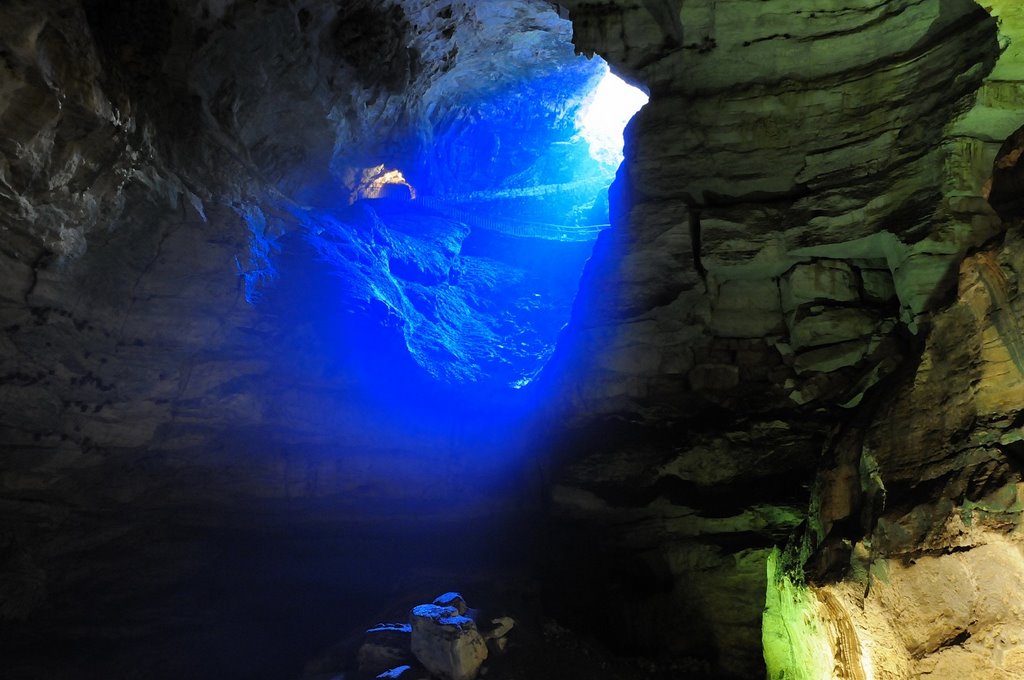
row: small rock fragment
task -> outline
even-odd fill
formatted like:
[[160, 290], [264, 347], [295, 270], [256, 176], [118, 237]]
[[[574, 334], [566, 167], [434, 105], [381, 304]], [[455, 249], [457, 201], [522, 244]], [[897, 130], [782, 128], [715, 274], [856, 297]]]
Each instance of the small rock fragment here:
[[455, 607], [460, 615], [466, 615], [468, 606], [461, 594], [456, 592], [447, 592], [434, 600], [432, 604], [442, 607]]
[[359, 672], [366, 675], [376, 675], [394, 668], [403, 664], [411, 659], [411, 626], [407, 624], [386, 623], [367, 630], [365, 640], [357, 654], [357, 660]]
[[515, 620], [506, 616], [493, 619], [490, 622], [495, 626], [484, 636], [490, 639], [495, 639], [504, 637], [513, 629], [516, 624]]
[[491, 623], [494, 627], [484, 635], [489, 653], [495, 655], [501, 655], [505, 653], [508, 645], [507, 635], [513, 629], [516, 624], [515, 620], [508, 616], [492, 619]]

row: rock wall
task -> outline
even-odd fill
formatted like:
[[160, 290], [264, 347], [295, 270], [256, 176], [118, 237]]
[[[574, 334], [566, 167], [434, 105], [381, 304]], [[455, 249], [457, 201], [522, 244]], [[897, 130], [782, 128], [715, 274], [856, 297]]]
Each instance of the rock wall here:
[[[827, 612], [829, 597], [861, 612], [874, 606], [894, 631], [908, 608], [921, 607], [923, 621], [939, 616], [921, 590], [880, 596], [865, 564], [903, 564], [933, 550], [977, 566], [963, 551], [992, 543], [1012, 556], [1016, 514], [982, 530], [976, 503], [991, 493], [1013, 506], [1016, 463], [990, 443], [1010, 435], [1017, 415], [1014, 313], [1015, 278], [1008, 264], [1015, 241], [985, 199], [1012, 203], [1012, 180], [997, 173], [1017, 161], [1007, 147], [992, 179], [997, 150], [1021, 123], [1016, 5], [981, 7], [972, 2], [829, 3], [671, 2], [568, 2], [578, 51], [601, 54], [619, 71], [650, 87], [651, 99], [628, 129], [627, 157], [613, 191], [613, 229], [600, 240], [560, 356], [566, 368], [554, 382], [580, 443], [576, 456], [558, 470], [556, 500], [570, 532], [589, 525], [611, 526], [601, 549], [628, 572], [603, 576], [625, 584], [615, 600], [630, 624], [664, 631], [662, 646], [741, 678], [760, 675], [760, 612], [741, 603], [768, 583], [765, 645], [781, 624], [791, 642], [803, 634], [773, 603], [779, 581], [765, 570], [772, 543], [791, 545], [779, 571], [800, 582], [839, 584], [808, 593], [821, 628], [859, 630], [865, 647], [882, 650], [894, 639]], [[872, 677], [910, 677], [933, 667], [912, 644], [906, 657], [877, 656]], [[839, 677], [858, 677], [839, 632], [819, 649]], [[817, 677], [806, 656], [769, 657], [771, 677]], [[948, 524], [954, 516], [973, 526], [964, 545]], [[978, 617], [979, 637], [1002, 634], [989, 617]], [[658, 526], [659, 539], [639, 539], [647, 526]], [[987, 370], [981, 347], [1001, 357]], [[629, 495], [614, 482], [629, 479]]]
[[673, 413], [685, 413], [697, 401], [727, 404], [762, 396], [766, 406], [845, 403], [859, 394], [856, 384], [880, 364], [871, 347], [903, 327], [916, 334], [923, 311], [950, 288], [949, 273], [965, 250], [995, 234], [997, 227], [979, 195], [991, 158], [976, 158], [981, 144], [1002, 140], [1014, 129], [976, 105], [978, 88], [999, 57], [995, 20], [973, 2], [893, 3], [841, 9], [778, 7], [756, 22], [749, 3], [659, 3], [688, 30], [679, 45], [648, 6], [579, 6], [572, 12], [577, 49], [606, 54], [613, 64], [651, 88], [651, 101], [632, 124], [629, 158], [623, 168], [618, 233], [610, 234], [593, 269], [603, 288], [579, 312], [577, 341], [605, 360], [599, 370], [589, 371], [577, 390], [584, 411], [643, 411], [643, 401], [666, 391], [665, 380], [701, 396], [677, 401]]

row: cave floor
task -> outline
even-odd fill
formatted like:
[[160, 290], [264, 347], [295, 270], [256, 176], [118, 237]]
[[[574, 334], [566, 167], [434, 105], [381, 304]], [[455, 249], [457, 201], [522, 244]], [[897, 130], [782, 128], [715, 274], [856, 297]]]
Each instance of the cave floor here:
[[[81, 517], [83, 535], [107, 535], [105, 542], [69, 552], [74, 568], [66, 584], [51, 583], [47, 606], [27, 620], [0, 628], [0, 652], [5, 680], [60, 678], [119, 680], [297, 680], [301, 678], [334, 678], [352, 668], [363, 631], [380, 622], [405, 621], [410, 607], [449, 590], [460, 590], [486, 616], [510, 615], [517, 620], [506, 654], [487, 663], [487, 680], [702, 678], [699, 669], [620, 656], [548, 619], [544, 590], [536, 576], [541, 543], [531, 522], [509, 520], [509, 512], [458, 520], [393, 509], [372, 514], [364, 506], [358, 521], [343, 521], [312, 505], [297, 523], [294, 507], [233, 515], [183, 508], [170, 515], [99, 513]], [[313, 667], [329, 655], [336, 662], [333, 668]]]

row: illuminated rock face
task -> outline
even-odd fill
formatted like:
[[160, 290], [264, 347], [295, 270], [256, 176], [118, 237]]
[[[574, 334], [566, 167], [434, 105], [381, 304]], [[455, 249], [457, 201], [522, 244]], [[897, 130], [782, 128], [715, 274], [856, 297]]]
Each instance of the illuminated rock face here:
[[[741, 531], [789, 548], [780, 571], [799, 582], [804, 571], [814, 584], [791, 609], [808, 614], [823, 637], [805, 645], [817, 665], [795, 647], [768, 658], [771, 677], [816, 677], [814, 669], [840, 667], [850, 677], [901, 677], [933, 668], [942, 655], [966, 668], [980, 648], [938, 631], [942, 644], [870, 659], [880, 648], [904, 649], [894, 596], [940, 618], [903, 580], [897, 595], [884, 594], [883, 577], [866, 576], [926, 554], [939, 561], [991, 544], [1015, 554], [1017, 468], [1013, 446], [1020, 410], [1016, 313], [1016, 239], [984, 199], [998, 148], [1024, 119], [1020, 88], [1018, 6], [908, 2], [762, 6], [697, 1], [681, 3], [569, 3], [578, 50], [598, 53], [651, 89], [651, 101], [635, 119], [612, 211], [615, 228], [599, 242], [564, 346], [565, 407], [587, 443], [561, 477], [560, 506], [576, 524], [618, 522], [619, 531], [603, 533], [609, 553], [660, 586], [648, 590], [634, 577], [621, 606], [650, 628], [669, 614], [655, 604], [671, 600], [677, 630], [688, 630], [692, 654], [715, 647], [715, 664], [742, 675], [756, 676], [757, 654], [743, 654], [763, 632], [721, 591], [762, 588], [767, 549], [755, 553], [753, 537], [731, 544]], [[804, 633], [786, 621], [770, 579], [765, 639], [796, 640]], [[859, 611], [867, 590], [872, 617], [852, 620], [833, 612]], [[810, 523], [791, 540], [779, 539], [799, 523], [810, 500]], [[853, 664], [849, 633], [859, 633], [864, 662]], [[971, 629], [986, 640], [1004, 625], [988, 622]], [[997, 176], [991, 185], [1009, 198], [1014, 179]], [[793, 480], [816, 478], [809, 499]], [[967, 256], [992, 238], [1003, 246]], [[628, 479], [633, 493], [623, 495], [613, 479]], [[753, 528], [742, 520], [754, 513], [763, 520]], [[1013, 143], [1002, 165], [1013, 165]]]
[[[956, 0], [828, 3], [565, 1], [572, 25], [548, 2], [92, 2], [24, 2], [0, 7], [0, 374], [1, 622], [12, 635], [78, 635], [78, 619], [158, 596], [193, 575], [201, 584], [239, 535], [278, 541], [316, 562], [325, 546], [351, 540], [318, 568], [322, 584], [355, 573], [339, 600], [367, 590], [363, 552], [460, 513], [545, 512], [535, 551], [545, 555], [552, 611], [629, 652], [671, 657], [686, 671], [756, 678], [767, 668], [777, 678], [810, 658], [853, 677], [1020, 675], [1020, 639], [1019, 574], [1020, 413], [1024, 344], [1018, 291], [1022, 265], [1015, 199], [1020, 141], [998, 148], [1024, 120], [1021, 11], [1015, 3]], [[587, 145], [569, 130], [578, 100], [546, 77], [584, 89], [601, 69], [572, 57], [571, 34], [579, 51], [598, 53], [652, 95], [630, 127], [626, 158], [610, 198], [612, 228], [600, 237], [565, 331], [533, 298], [542, 285], [558, 285], [563, 312], [588, 249], [559, 243], [500, 262], [510, 243], [467, 231], [460, 213], [499, 224], [509, 216], [459, 202], [468, 195], [502, 196], [522, 221], [542, 221], [552, 208], [537, 184], [569, 184]], [[433, 229], [413, 235], [387, 210], [398, 198], [355, 206], [380, 169], [400, 169]], [[438, 381], [516, 383], [544, 363], [556, 335], [560, 345], [538, 391], [522, 391], [530, 420], [483, 388], [459, 395], [437, 390]], [[276, 581], [238, 558], [237, 580], [256, 592], [275, 592]], [[538, 442], [557, 442], [558, 456], [509, 471], [508, 452], [537, 454]], [[580, 193], [559, 209], [564, 220], [594, 199]], [[146, 612], [117, 629], [152, 633]], [[496, 309], [493, 290], [507, 290], [517, 304]], [[495, 496], [529, 478], [540, 488]], [[163, 666], [163, 673], [194, 678], [194, 668]], [[70, 597], [77, 605], [62, 620], [55, 604]], [[405, 562], [372, 577], [397, 581]]]
[[528, 385], [545, 365], [570, 309], [580, 272], [593, 244], [588, 241], [561, 242], [540, 238], [524, 238], [467, 224], [415, 201], [385, 199], [360, 203], [344, 210], [299, 210], [294, 213], [299, 228], [278, 240], [283, 254], [274, 258], [275, 279], [252, 293], [260, 312], [276, 315], [287, 323], [311, 324], [319, 342], [336, 350], [331, 354], [340, 365], [360, 364], [364, 380], [371, 383], [434, 383], [453, 390], [510, 392]]

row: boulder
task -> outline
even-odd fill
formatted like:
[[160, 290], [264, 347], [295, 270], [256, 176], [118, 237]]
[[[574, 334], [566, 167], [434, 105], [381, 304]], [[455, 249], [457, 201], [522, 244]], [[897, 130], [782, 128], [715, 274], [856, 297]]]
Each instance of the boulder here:
[[514, 628], [516, 624], [515, 620], [506, 616], [493, 619], [490, 621], [494, 628], [487, 632], [485, 636], [488, 639], [492, 639], [503, 638]]
[[411, 652], [433, 676], [446, 680], [473, 680], [488, 655], [487, 646], [473, 619], [463, 615], [456, 606], [442, 606], [435, 604], [427, 604], [414, 607], [411, 613]]

